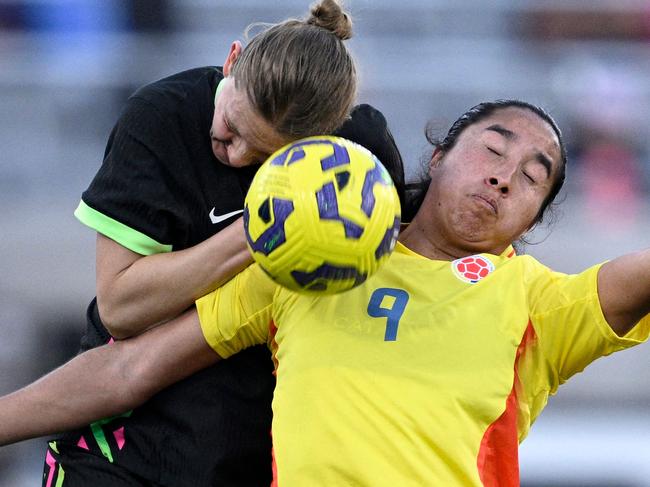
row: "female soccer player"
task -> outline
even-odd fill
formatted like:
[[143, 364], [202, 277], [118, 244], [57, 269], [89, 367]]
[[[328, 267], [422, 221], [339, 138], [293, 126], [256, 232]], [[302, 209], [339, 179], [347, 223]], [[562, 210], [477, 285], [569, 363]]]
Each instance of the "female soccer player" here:
[[[566, 160], [561, 134], [553, 120], [542, 109], [518, 100], [478, 104], [458, 119], [431, 155], [427, 188], [415, 218], [401, 234], [397, 248], [384, 267], [361, 286], [335, 296], [300, 295], [278, 287], [255, 264], [196, 303], [196, 307], [164, 327], [155, 328], [139, 336], [86, 352], [31, 386], [0, 399], [0, 444], [16, 441], [131, 408], [169, 384], [250, 346], [266, 342], [273, 352], [277, 382], [273, 405], [273, 462], [276, 485], [417, 485], [518, 486], [517, 445], [559, 385], [597, 358], [642, 342], [650, 332], [650, 250], [624, 256], [572, 276], [554, 272], [528, 256], [516, 256], [511, 245], [538, 221], [563, 184]], [[93, 380], [100, 373], [108, 383]]]
[[[142, 88], [131, 97], [111, 135], [102, 166], [83, 197], [75, 215], [97, 232], [97, 297], [88, 308], [88, 329], [82, 343], [84, 350], [135, 334], [177, 316], [199, 298], [251, 263], [239, 218], [245, 194], [258, 163], [287, 142], [308, 135], [330, 133], [346, 121], [356, 94], [356, 69], [343, 41], [351, 36], [351, 21], [335, 0], [324, 0], [314, 7], [308, 19], [282, 22], [253, 38], [246, 48], [234, 41], [223, 67], [205, 67], [179, 73]], [[261, 346], [246, 351], [233, 360], [207, 370], [156, 395], [143, 406], [118, 417], [106, 419], [52, 441], [46, 455], [43, 486], [52, 487], [64, 474], [66, 487], [164, 485], [168, 486], [265, 485], [272, 479], [269, 463], [273, 366], [268, 348]], [[402, 177], [402, 163], [382, 115], [368, 106], [360, 106], [340, 132], [375, 151], [397, 178]], [[104, 381], [101, 372], [94, 380]]]

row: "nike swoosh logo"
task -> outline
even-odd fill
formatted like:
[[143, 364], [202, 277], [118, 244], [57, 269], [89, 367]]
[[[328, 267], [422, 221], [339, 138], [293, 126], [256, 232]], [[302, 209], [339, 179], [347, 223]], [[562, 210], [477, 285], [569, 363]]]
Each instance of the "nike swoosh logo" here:
[[213, 224], [216, 224], [221, 222], [241, 213], [243, 213], [244, 209], [237, 210], [221, 215], [216, 215], [215, 212], [215, 208], [213, 207], [209, 214], [210, 219]]

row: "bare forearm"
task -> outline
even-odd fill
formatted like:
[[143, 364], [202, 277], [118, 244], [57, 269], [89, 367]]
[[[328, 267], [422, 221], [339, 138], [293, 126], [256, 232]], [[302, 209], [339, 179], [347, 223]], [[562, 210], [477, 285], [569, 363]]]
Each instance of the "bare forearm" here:
[[94, 349], [79, 355], [66, 364], [21, 390], [0, 398], [0, 445], [11, 443], [83, 426], [93, 421], [121, 413], [140, 405], [160, 390], [218, 361], [219, 357], [205, 342], [195, 308], [166, 324], [133, 338]]
[[604, 315], [613, 330], [620, 336], [624, 335], [642, 318], [650, 312], [650, 248], [643, 251], [623, 256], [613, 260], [603, 265], [599, 272], [598, 279], [598, 291]]
[[[116, 367], [110, 364], [114, 355], [103, 347], [82, 354], [58, 369], [19, 391], [0, 398], [0, 445], [71, 429], [85, 425], [94, 420], [124, 412], [134, 405], [129, 397], [118, 388], [109, 387]], [[110, 382], [106, 387], [93, 391], [101, 376]]]
[[[98, 279], [98, 301], [100, 314], [109, 331], [116, 337], [121, 338], [139, 333], [157, 324], [177, 316], [191, 305], [199, 297], [215, 289], [251, 263], [252, 259], [246, 247], [243, 225], [240, 219], [218, 234], [190, 249], [140, 258], [120, 272], [103, 287]], [[98, 251], [98, 270], [101, 265]]]

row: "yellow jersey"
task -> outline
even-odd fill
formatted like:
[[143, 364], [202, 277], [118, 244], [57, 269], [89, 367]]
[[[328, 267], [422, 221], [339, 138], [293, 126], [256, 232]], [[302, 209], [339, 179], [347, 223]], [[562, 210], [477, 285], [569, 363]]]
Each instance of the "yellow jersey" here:
[[361, 286], [334, 296], [299, 295], [276, 285], [254, 264], [218, 290], [196, 301], [205, 340], [224, 358], [254, 344], [267, 343], [273, 353], [277, 382], [273, 403], [273, 450], [274, 486], [519, 486], [518, 444], [558, 386], [597, 358], [640, 343], [650, 334], [650, 314], [623, 339], [615, 335], [604, 319], [597, 295], [596, 280], [599, 265], [573, 276], [552, 271], [529, 256], [515, 256], [511, 247], [501, 256], [482, 254], [450, 262], [426, 259], [398, 243], [394, 254], [378, 272]]

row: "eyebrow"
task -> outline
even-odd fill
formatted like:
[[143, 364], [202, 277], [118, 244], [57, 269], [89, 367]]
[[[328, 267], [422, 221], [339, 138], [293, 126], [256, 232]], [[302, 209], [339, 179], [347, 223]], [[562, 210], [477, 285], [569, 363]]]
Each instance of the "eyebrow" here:
[[486, 128], [485, 130], [493, 131], [503, 136], [507, 139], [509, 140], [516, 139], [517, 135], [512, 131], [498, 124], [494, 124]]
[[543, 154], [538, 152], [536, 156], [537, 161], [542, 165], [543, 165], [546, 170], [547, 175], [547, 179], [551, 177], [551, 173], [552, 163], [550, 159], [546, 156]]
[[[511, 130], [507, 129], [499, 124], [494, 124], [484, 129], [498, 133], [508, 140], [512, 140], [517, 138], [517, 134]], [[536, 159], [545, 169], [547, 174], [547, 178], [550, 178], [552, 170], [552, 161], [545, 155], [540, 152], [536, 153]]]

